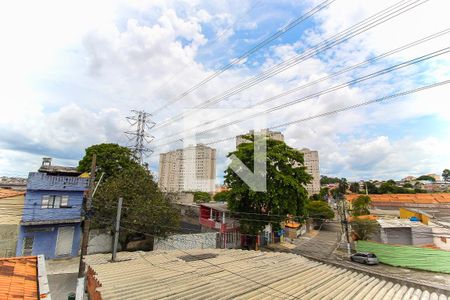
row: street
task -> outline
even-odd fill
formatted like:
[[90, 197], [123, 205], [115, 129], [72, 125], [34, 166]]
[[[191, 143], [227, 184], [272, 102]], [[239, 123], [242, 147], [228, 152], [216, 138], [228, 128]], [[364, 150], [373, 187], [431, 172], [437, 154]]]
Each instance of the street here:
[[338, 224], [334, 225], [328, 224], [323, 228], [332, 230], [334, 231], [323, 230], [313, 232], [310, 237], [301, 237], [293, 241], [295, 248], [290, 249], [289, 252], [320, 260], [347, 267], [382, 276], [387, 276], [420, 284], [423, 284], [445, 289], [450, 291], [450, 274], [438, 273], [402, 268], [386, 265], [381, 263], [377, 265], [370, 266], [350, 261], [347, 257], [345, 249], [338, 249], [338, 242], [340, 238], [340, 232], [335, 231], [336, 226], [341, 226]]

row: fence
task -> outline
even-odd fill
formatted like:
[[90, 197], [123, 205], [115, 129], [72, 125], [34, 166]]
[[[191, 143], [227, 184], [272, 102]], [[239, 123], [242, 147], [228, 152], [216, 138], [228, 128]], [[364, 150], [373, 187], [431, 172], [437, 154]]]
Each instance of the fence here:
[[410, 246], [398, 246], [365, 241], [357, 241], [357, 251], [362, 252], [371, 252], [376, 254], [380, 262], [391, 265], [416, 269], [446, 273], [450, 274], [450, 252], [439, 250], [426, 248], [422, 248]]

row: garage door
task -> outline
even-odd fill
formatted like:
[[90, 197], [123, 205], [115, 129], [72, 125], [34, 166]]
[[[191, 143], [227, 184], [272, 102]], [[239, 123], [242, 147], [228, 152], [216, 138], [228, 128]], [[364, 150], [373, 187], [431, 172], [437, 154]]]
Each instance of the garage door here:
[[72, 247], [74, 232], [74, 227], [72, 226], [66, 226], [64, 227], [59, 227], [58, 232], [56, 248], [56, 255], [59, 256], [66, 255], [70, 255], [72, 251]]

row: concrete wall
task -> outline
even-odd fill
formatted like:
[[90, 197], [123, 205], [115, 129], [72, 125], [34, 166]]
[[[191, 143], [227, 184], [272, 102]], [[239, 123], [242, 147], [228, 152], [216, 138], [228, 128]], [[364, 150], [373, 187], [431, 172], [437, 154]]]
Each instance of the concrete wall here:
[[165, 239], [156, 238], [154, 244], [154, 250], [161, 250], [192, 249], [217, 248], [217, 237], [218, 233], [210, 232], [212, 233], [188, 234], [172, 235]]
[[[74, 232], [72, 244], [72, 251], [70, 256], [77, 256], [80, 247], [81, 235], [81, 227], [79, 223], [75, 224], [60, 224], [54, 225], [24, 226], [20, 226], [19, 234], [19, 238], [17, 243], [16, 254], [18, 256], [22, 256], [23, 241], [25, 237], [29, 237], [33, 236], [34, 238], [32, 251], [32, 255], [44, 255], [46, 259], [59, 257], [55, 254], [56, 248], [58, 232], [58, 227], [69, 226], [74, 226]], [[40, 230], [46, 230], [44, 231], [38, 231]]]
[[432, 229], [433, 237], [433, 241], [434, 245], [440, 248], [440, 249], [450, 251], [450, 229], [442, 227], [433, 227]]
[[88, 250], [88, 254], [101, 253], [108, 253], [112, 252], [112, 248], [113, 236], [111, 235], [109, 230], [101, 230], [95, 229], [90, 231], [89, 237]]
[[411, 245], [412, 243], [412, 237], [411, 228], [407, 227], [403, 228], [385, 228], [381, 230], [382, 232], [381, 236], [383, 243], [389, 244], [402, 245]]
[[0, 224], [0, 257], [10, 257], [15, 256], [16, 251], [17, 237], [18, 237], [19, 225], [15, 224]]
[[421, 227], [412, 227], [412, 245], [429, 245], [433, 244], [433, 240], [432, 229], [431, 227], [419, 226]]

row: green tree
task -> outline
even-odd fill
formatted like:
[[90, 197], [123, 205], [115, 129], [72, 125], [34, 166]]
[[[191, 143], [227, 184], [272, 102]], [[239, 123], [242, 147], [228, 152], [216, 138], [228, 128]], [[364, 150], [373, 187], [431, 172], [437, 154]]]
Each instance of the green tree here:
[[319, 194], [320, 200], [326, 201], [328, 198], [329, 192], [329, 188], [327, 187], [322, 187], [320, 190]]
[[215, 202], [228, 202], [228, 200], [230, 196], [230, 192], [228, 191], [221, 191], [223, 192], [216, 193], [213, 198]]
[[345, 195], [349, 187], [348, 183], [346, 178], [341, 178], [341, 180], [339, 182], [338, 189], [338, 193], [341, 199]]
[[94, 215], [93, 220], [93, 225], [98, 228], [112, 228], [115, 220], [118, 198], [123, 197], [123, 204], [121, 218], [121, 228], [119, 238], [122, 249], [126, 250], [128, 242], [137, 237], [149, 236], [154, 237], [166, 237], [169, 233], [177, 231], [179, 224], [179, 215], [176, 209], [172, 206], [170, 202], [158, 188], [150, 173], [139, 165], [132, 168], [127, 168], [109, 177], [99, 188], [93, 200]]
[[325, 202], [323, 201], [311, 201], [306, 204], [306, 209], [309, 217], [313, 219], [316, 223], [320, 223], [324, 221], [326, 219], [333, 219], [334, 217], [334, 213], [330, 206]]
[[352, 212], [353, 216], [358, 216], [371, 214], [369, 209], [371, 202], [371, 200], [369, 196], [364, 195], [360, 195], [353, 201], [352, 206]]
[[320, 198], [320, 195], [318, 194], [314, 194], [310, 196], [309, 200], [314, 201], [322, 200]]
[[353, 232], [356, 236], [358, 241], [359, 240], [366, 240], [370, 239], [372, 235], [378, 231], [378, 225], [376, 221], [364, 219], [355, 218], [351, 223], [350, 221], [351, 228]]
[[404, 188], [408, 188], [413, 189], [414, 187], [411, 183], [407, 182], [408, 183], [404, 183], [403, 186]]
[[[312, 177], [306, 172], [306, 168], [302, 166], [304, 161], [302, 153], [286, 145], [284, 142], [271, 139], [266, 139], [266, 176], [267, 192], [253, 191], [229, 166], [225, 172], [225, 183], [230, 187], [228, 205], [229, 209], [239, 217], [240, 212], [245, 213], [240, 221], [240, 225], [241, 233], [255, 235], [261, 231], [267, 223], [271, 222], [275, 230], [283, 219], [278, 216], [290, 214], [298, 216], [305, 214], [305, 203], [308, 198], [308, 194], [304, 186], [311, 181]], [[237, 162], [233, 155], [241, 161], [253, 172], [254, 170], [254, 146], [259, 147], [259, 142], [254, 142], [253, 135], [244, 137], [250, 142], [238, 145], [237, 150], [228, 154], [232, 164]], [[254, 238], [250, 243], [254, 244]]]
[[194, 192], [194, 202], [197, 203], [206, 203], [211, 201], [211, 195], [209, 193], [200, 191], [196, 191], [198, 192]]
[[444, 181], [449, 181], [450, 179], [450, 169], [444, 169], [442, 173], [442, 177]]
[[423, 175], [417, 178], [416, 179], [416, 180], [420, 180], [429, 181], [435, 182], [437, 180], [433, 177], [428, 175]]
[[360, 187], [360, 186], [358, 182], [354, 182], [350, 184], [350, 189], [349, 187], [350, 191], [352, 191], [354, 193], [359, 193]]
[[340, 181], [340, 179], [336, 177], [328, 177], [324, 175], [322, 177], [321, 175], [320, 184], [323, 185], [337, 183], [341, 182]]
[[96, 154], [97, 178], [104, 172], [105, 173], [104, 177], [105, 181], [107, 178], [117, 174], [124, 170], [136, 167], [140, 165], [133, 160], [131, 151], [127, 148], [117, 144], [107, 143], [93, 145], [85, 149], [85, 156], [79, 161], [78, 170], [82, 172], [90, 172], [93, 153]]
[[373, 182], [367, 181], [365, 183], [366, 187], [367, 185], [367, 190], [369, 194], [378, 194], [380, 193], [378, 188], [377, 187]]

